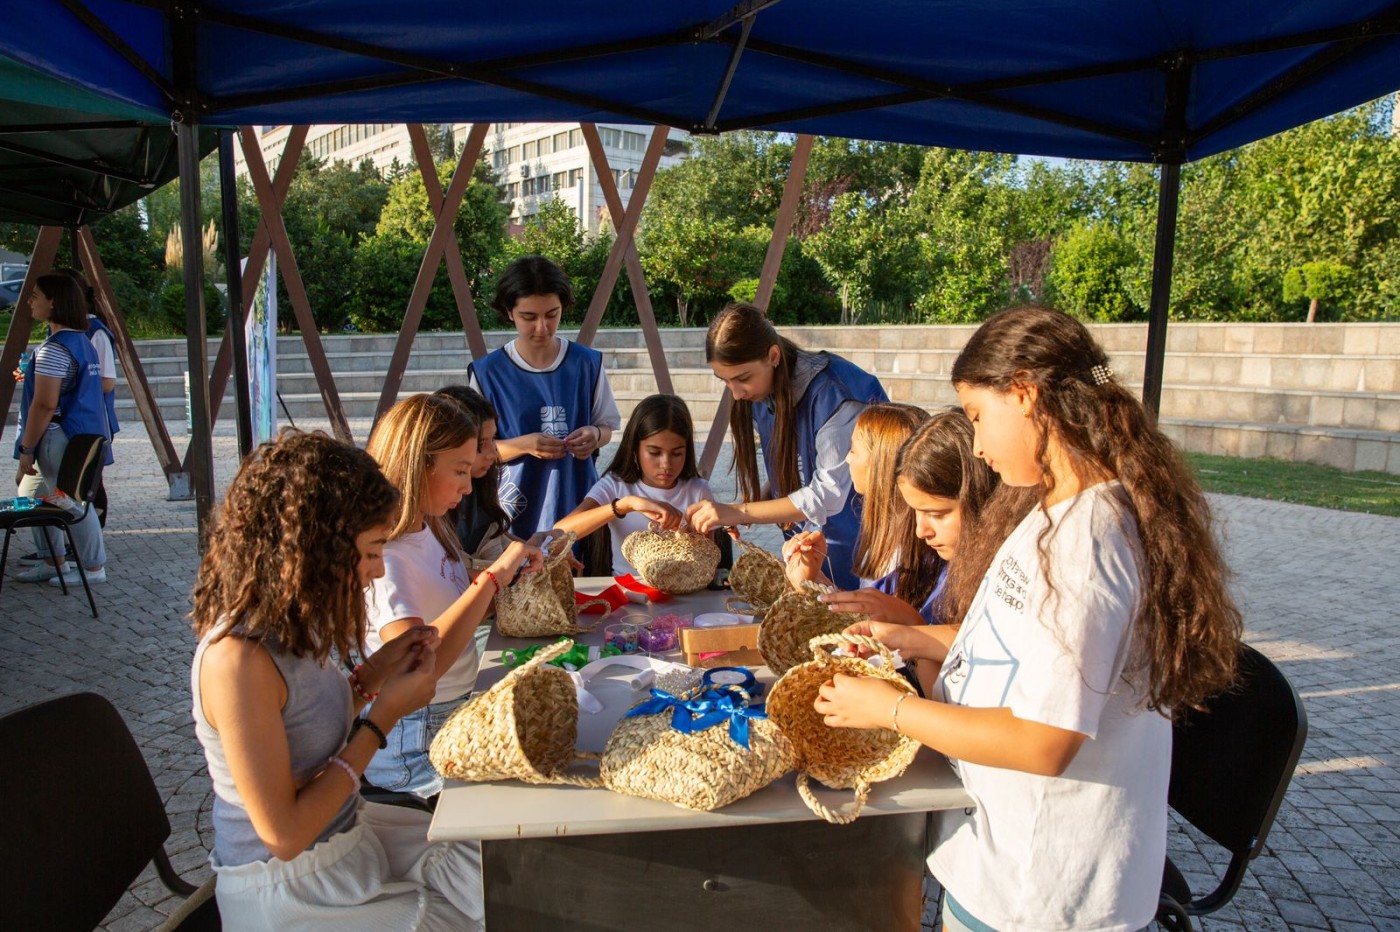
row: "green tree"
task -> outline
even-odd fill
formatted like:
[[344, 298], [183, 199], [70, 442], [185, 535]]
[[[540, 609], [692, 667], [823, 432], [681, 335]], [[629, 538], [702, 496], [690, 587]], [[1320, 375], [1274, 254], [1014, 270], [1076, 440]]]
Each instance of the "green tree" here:
[[1283, 279], [1283, 297], [1286, 302], [1309, 301], [1306, 321], [1311, 324], [1316, 320], [1319, 307], [1322, 302], [1343, 302], [1350, 297], [1354, 287], [1354, 275], [1352, 270], [1340, 264], [1324, 261], [1308, 262], [1288, 270]]
[[836, 198], [826, 227], [804, 240], [804, 247], [821, 268], [827, 279], [839, 288], [841, 307], [841, 323], [858, 324], [862, 313], [873, 299], [895, 296], [908, 285], [908, 277], [902, 273], [917, 262], [917, 250], [913, 241], [906, 236], [902, 209], [882, 210], [859, 193], [848, 192]]
[[[399, 329], [423, 258], [424, 246], [397, 233], [374, 233], [362, 240], [354, 250], [352, 294], [347, 318], [354, 327], [363, 332], [394, 332]], [[440, 268], [429, 293], [421, 326], [425, 330], [456, 330], [461, 328], [461, 321], [445, 269]]]
[[1136, 250], [1120, 233], [1106, 224], [1081, 221], [1055, 244], [1049, 282], [1053, 298], [1062, 310], [1088, 321], [1117, 322], [1142, 318], [1142, 310], [1131, 298], [1124, 283], [1124, 276], [1137, 262]]

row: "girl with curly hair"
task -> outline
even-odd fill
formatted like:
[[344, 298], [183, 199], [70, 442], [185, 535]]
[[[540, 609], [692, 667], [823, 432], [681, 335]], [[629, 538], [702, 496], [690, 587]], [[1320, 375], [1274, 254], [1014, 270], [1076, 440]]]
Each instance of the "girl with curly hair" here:
[[1172, 713], [1196, 707], [1233, 682], [1243, 623], [1226, 587], [1227, 570], [1211, 530], [1210, 509], [1185, 462], [1135, 396], [1113, 378], [1106, 356], [1083, 325], [1064, 314], [1043, 308], [1017, 308], [993, 316], [976, 331], [953, 365], [952, 379], [974, 428], [975, 450], [1008, 485], [1034, 490], [1037, 505], [1017, 521], [1015, 509], [997, 509], [1000, 522], [983, 521], [973, 545], [957, 559], [987, 568], [970, 599], [953, 594], [964, 621], [950, 647], [916, 636], [918, 629], [871, 622], [852, 626], [911, 656], [942, 663], [930, 699], [902, 698], [882, 681], [838, 675], [820, 691], [815, 707], [833, 727], [892, 728], [950, 757], [977, 806], [940, 815], [930, 869], [946, 888], [945, 927], [1130, 930], [1145, 927], [1155, 915], [1165, 855]]
[[390, 731], [366, 772], [366, 780], [382, 789], [413, 794], [433, 802], [443, 783], [427, 756], [435, 732], [473, 689], [480, 664], [474, 637], [496, 594], [513, 580], [517, 568], [527, 561], [540, 562], [540, 551], [513, 540], [487, 568], [473, 575], [446, 514], [472, 491], [480, 426], [464, 406], [442, 394], [419, 394], [400, 401], [383, 417], [370, 438], [368, 451], [401, 496], [391, 518], [383, 551], [384, 571], [366, 595], [369, 617], [368, 643], [372, 658], [388, 642], [419, 626], [433, 626], [442, 639], [433, 664], [437, 682], [430, 704], [402, 717]]
[[[222, 924], [227, 930], [379, 928], [452, 929], [481, 928], [480, 853], [471, 846], [426, 843], [427, 812], [361, 802], [360, 774], [379, 745], [378, 735], [432, 698], [439, 638], [433, 629], [420, 626], [391, 641], [347, 679], [332, 660], [364, 648], [366, 624], [363, 589], [384, 570], [382, 555], [399, 496], [365, 452], [321, 434], [288, 431], [250, 456], [235, 477], [213, 526], [194, 592], [193, 626], [200, 639], [191, 671], [194, 720], [215, 789], [213, 862]], [[367, 712], [365, 695], [379, 697]]]

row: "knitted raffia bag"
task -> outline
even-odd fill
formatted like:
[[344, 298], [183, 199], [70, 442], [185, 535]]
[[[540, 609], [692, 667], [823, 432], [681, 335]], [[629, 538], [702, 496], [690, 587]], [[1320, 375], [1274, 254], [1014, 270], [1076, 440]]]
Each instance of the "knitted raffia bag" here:
[[574, 775], [565, 771], [575, 760], [591, 756], [575, 751], [579, 710], [576, 689], [568, 673], [547, 663], [571, 649], [574, 642], [563, 640], [540, 649], [528, 662], [513, 670], [484, 693], [469, 699], [449, 717], [430, 744], [429, 758], [442, 777], [473, 782], [515, 779], [530, 783], [600, 786], [599, 778]]
[[556, 537], [546, 553], [543, 567], [539, 571], [518, 574], [514, 582], [500, 591], [495, 598], [496, 618], [495, 627], [503, 636], [519, 638], [544, 637], [575, 634], [581, 630], [577, 622], [580, 607], [575, 600], [573, 579], [568, 562], [568, 556], [575, 538], [573, 532]]
[[800, 589], [787, 589], [764, 613], [759, 632], [758, 648], [766, 663], [776, 676], [811, 658], [811, 639], [822, 635], [839, 634], [852, 624], [866, 619], [865, 615], [834, 611], [817, 598], [836, 589], [806, 580]]
[[[906, 695], [915, 693], [911, 684], [895, 670], [892, 654], [881, 642], [865, 636], [836, 634], [811, 639], [812, 660], [789, 669], [770, 690], [767, 706], [770, 715], [793, 745], [799, 771], [797, 786], [801, 798], [815, 814], [834, 824], [846, 824], [858, 817], [869, 797], [871, 784], [901, 776], [920, 749], [918, 741], [888, 729], [862, 729], [830, 727], [813, 707], [820, 688], [837, 673], [878, 678], [889, 682]], [[854, 807], [843, 811], [831, 810], [817, 800], [809, 784], [809, 776], [834, 789], [855, 789]], [[853, 656], [834, 656], [824, 649], [825, 645], [859, 645], [875, 651], [883, 660], [882, 667]]]
[[622, 554], [649, 585], [673, 595], [689, 594], [703, 589], [712, 581], [721, 556], [719, 548], [709, 536], [685, 530], [665, 531], [648, 529], [627, 536], [621, 544]]
[[663, 801], [694, 810], [711, 811], [726, 806], [763, 788], [794, 768], [793, 745], [741, 687], [701, 687], [676, 696], [653, 688], [652, 698], [638, 705], [621, 720], [607, 742], [600, 765], [600, 777], [607, 788], [622, 794]]
[[761, 611], [773, 603], [789, 588], [782, 561], [756, 545], [742, 539], [735, 539], [742, 552], [735, 560], [729, 576], [730, 587], [736, 593], [737, 599], [732, 598], [726, 602], [726, 607], [734, 611], [738, 602], [744, 602]]

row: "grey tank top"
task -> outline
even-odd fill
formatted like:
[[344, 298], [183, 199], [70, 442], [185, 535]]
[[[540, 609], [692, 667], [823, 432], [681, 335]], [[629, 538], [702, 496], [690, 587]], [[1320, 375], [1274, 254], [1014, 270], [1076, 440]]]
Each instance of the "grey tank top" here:
[[[326, 767], [329, 757], [343, 749], [353, 718], [352, 698], [348, 682], [333, 665], [279, 651], [274, 645], [262, 644], [280, 672], [287, 689], [287, 700], [282, 715], [296, 786], [304, 784]], [[215, 793], [212, 815], [214, 831], [214, 855], [219, 866], [233, 866], [270, 859], [272, 855], [257, 834], [231, 776], [220, 734], [208, 723], [200, 700], [200, 674], [202, 659], [211, 637], [206, 635], [198, 646], [193, 660], [191, 680], [196, 735], [202, 745]], [[352, 827], [360, 798], [357, 792], [350, 797], [316, 840], [316, 844]]]

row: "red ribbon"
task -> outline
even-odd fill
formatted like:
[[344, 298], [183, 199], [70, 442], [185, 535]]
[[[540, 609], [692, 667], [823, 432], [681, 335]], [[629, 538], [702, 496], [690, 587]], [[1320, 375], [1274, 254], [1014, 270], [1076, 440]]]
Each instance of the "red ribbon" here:
[[660, 590], [647, 585], [637, 579], [631, 574], [626, 574], [621, 576], [615, 577], [616, 583], [624, 589], [643, 594], [653, 603], [662, 603], [670, 600], [673, 596]]

